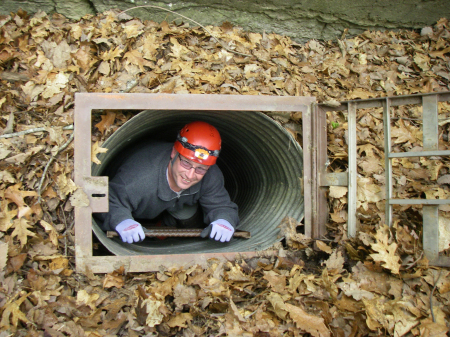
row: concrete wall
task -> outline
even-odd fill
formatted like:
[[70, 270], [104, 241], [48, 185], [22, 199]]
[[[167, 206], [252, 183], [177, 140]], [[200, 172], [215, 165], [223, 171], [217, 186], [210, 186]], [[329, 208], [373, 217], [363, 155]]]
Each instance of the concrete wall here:
[[[372, 30], [399, 29], [417, 29], [434, 24], [442, 17], [450, 18], [450, 6], [448, 0], [314, 0], [267, 0], [263, 1], [241, 0], [193, 0], [180, 2], [165, 0], [160, 1], [142, 0], [28, 0], [24, 1], [10, 0], [2, 0], [0, 6], [0, 14], [7, 14], [15, 12], [21, 8], [31, 14], [41, 10], [49, 14], [58, 13], [73, 19], [78, 19], [87, 14], [94, 14], [115, 8], [124, 10], [135, 6], [150, 5], [159, 6], [186, 16], [204, 25], [221, 25], [225, 20], [252, 32], [272, 32], [292, 37], [296, 42], [303, 42], [313, 38], [323, 40], [339, 38], [346, 28], [350, 35], [358, 34], [368, 29]], [[156, 8], [140, 8], [127, 12], [132, 16], [159, 22], [163, 20], [172, 21], [176, 19], [181, 20], [178, 16]]]

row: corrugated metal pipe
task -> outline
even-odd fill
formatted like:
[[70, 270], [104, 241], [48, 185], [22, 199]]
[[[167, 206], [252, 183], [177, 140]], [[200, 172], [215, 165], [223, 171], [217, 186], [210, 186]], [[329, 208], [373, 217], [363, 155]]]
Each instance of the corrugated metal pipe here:
[[147, 239], [137, 244], [123, 244], [119, 238], [109, 239], [93, 220], [93, 229], [100, 242], [111, 252], [116, 255], [200, 254], [209, 253], [259, 251], [267, 249], [279, 240], [279, 224], [286, 215], [299, 221], [303, 219], [302, 173], [303, 166], [302, 149], [289, 132], [261, 112], [223, 111], [162, 111], [146, 110], [136, 115], [115, 132], [103, 145], [109, 151], [99, 157], [102, 165], [93, 165], [92, 176], [108, 175], [108, 168], [115, 163], [129, 146], [139, 146], [139, 143], [150, 138], [159, 140], [174, 141], [178, 131], [187, 123], [197, 120], [202, 120], [216, 126], [222, 137], [222, 150], [217, 163], [224, 174], [226, 187], [233, 201], [238, 204], [241, 222], [239, 229], [251, 232], [251, 239], [233, 239], [228, 243], [219, 243], [211, 240], [196, 238], [167, 238], [163, 240]]

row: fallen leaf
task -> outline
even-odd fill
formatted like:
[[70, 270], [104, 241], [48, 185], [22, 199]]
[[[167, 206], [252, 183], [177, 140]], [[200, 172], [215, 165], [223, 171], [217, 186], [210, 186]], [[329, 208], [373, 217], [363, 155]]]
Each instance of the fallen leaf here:
[[28, 240], [28, 237], [34, 237], [37, 235], [29, 230], [29, 229], [33, 227], [29, 225], [29, 221], [24, 218], [22, 218], [14, 220], [14, 225], [13, 223], [14, 230], [11, 235], [14, 239], [16, 236], [22, 247], [26, 245]]
[[45, 229], [49, 236], [50, 241], [56, 246], [54, 247], [58, 247], [58, 234], [54, 227], [50, 224], [43, 220], [40, 221], [41, 226]]
[[105, 153], [109, 150], [108, 149], [100, 147], [98, 144], [98, 141], [92, 145], [91, 154], [91, 161], [100, 166], [101, 162], [97, 157], [97, 154], [101, 153]]
[[325, 324], [324, 319], [321, 317], [314, 316], [307, 313], [299, 307], [286, 303], [285, 306], [288, 311], [291, 318], [296, 324], [297, 328], [310, 334], [315, 337], [327, 337], [331, 336], [330, 332]]
[[327, 261], [324, 262], [326, 266], [329, 271], [333, 271], [335, 273], [339, 273], [343, 270], [343, 266], [345, 261], [340, 251], [335, 250], [330, 256]]
[[399, 274], [400, 265], [400, 258], [397, 254], [397, 245], [395, 242], [389, 243], [388, 233], [390, 233], [389, 229], [386, 225], [379, 228], [374, 236], [376, 243], [371, 243], [371, 248], [377, 252], [377, 253], [369, 255], [375, 260], [374, 261], [382, 262], [384, 267], [388, 269], [395, 274]]
[[18, 300], [12, 301], [8, 301], [3, 308], [2, 318], [0, 322], [0, 327], [7, 329], [9, 329], [11, 325], [16, 328], [20, 320], [26, 324], [30, 323], [30, 322], [24, 313], [20, 310], [20, 306], [30, 294], [27, 293], [19, 298]]
[[330, 186], [329, 191], [329, 195], [331, 198], [335, 198], [339, 199], [346, 195], [348, 192], [348, 187], [344, 186]]
[[315, 242], [317, 246], [320, 250], [325, 252], [329, 254], [331, 254], [333, 251], [331, 247], [330, 247], [322, 241], [318, 240], [315, 241]]
[[145, 306], [146, 312], [147, 313], [146, 322], [147, 326], [151, 327], [155, 327], [157, 325], [161, 323], [164, 317], [159, 310], [159, 309], [163, 304], [163, 302], [155, 299], [156, 298], [150, 297], [142, 301], [141, 307]]
[[101, 122], [95, 124], [95, 128], [96, 126], [103, 135], [114, 123], [116, 115], [117, 114], [111, 111], [108, 111], [106, 115], [101, 115]]
[[110, 288], [115, 287], [121, 289], [124, 285], [124, 280], [123, 273], [122, 275], [119, 271], [115, 271], [107, 274], [104, 279], [103, 284], [103, 288]]

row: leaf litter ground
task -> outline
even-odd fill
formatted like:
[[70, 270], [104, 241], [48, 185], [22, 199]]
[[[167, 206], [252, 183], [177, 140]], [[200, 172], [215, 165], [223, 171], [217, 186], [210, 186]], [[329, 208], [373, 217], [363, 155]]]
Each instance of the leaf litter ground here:
[[[279, 253], [273, 257], [221, 262], [212, 260], [206, 265], [140, 274], [127, 274], [122, 267], [107, 275], [74, 272], [74, 232], [73, 207], [84, 202], [73, 181], [73, 155], [72, 130], [75, 92], [121, 92], [315, 96], [319, 102], [333, 105], [343, 100], [445, 91], [449, 90], [450, 37], [448, 20], [444, 19], [419, 31], [368, 31], [356, 37], [343, 36], [335, 41], [311, 41], [301, 45], [284, 36], [246, 32], [227, 23], [214, 27], [191, 27], [186, 23], [142, 21], [113, 11], [72, 21], [58, 15], [49, 16], [42, 12], [30, 16], [21, 11], [0, 17], [0, 161], [0, 261], [2, 285], [0, 289], [0, 336], [367, 336], [447, 336], [449, 328], [450, 273], [447, 269], [430, 267], [422, 252], [421, 207], [402, 206], [395, 209], [394, 224], [390, 229], [384, 224], [384, 160], [381, 109], [360, 110], [358, 117], [358, 218], [360, 225], [357, 237], [349, 240], [346, 235], [346, 187], [331, 187], [329, 193], [330, 216], [327, 236], [313, 241], [301, 234], [302, 224], [286, 217], [280, 225], [284, 240], [274, 247]], [[394, 163], [395, 197], [447, 199], [449, 192], [450, 178], [448, 158], [437, 157], [430, 159], [408, 159]], [[392, 136], [395, 151], [421, 150], [421, 107], [407, 106], [392, 111]], [[342, 112], [329, 112], [328, 117], [328, 152], [331, 172], [345, 171], [347, 163], [347, 119]], [[103, 150], [101, 144], [134, 114], [129, 111], [100, 111], [93, 114], [93, 163]], [[269, 115], [301, 142], [301, 115], [274, 113]], [[439, 103], [440, 150], [448, 149], [450, 110], [448, 103]], [[440, 209], [440, 252], [449, 255], [449, 209], [445, 206]]]

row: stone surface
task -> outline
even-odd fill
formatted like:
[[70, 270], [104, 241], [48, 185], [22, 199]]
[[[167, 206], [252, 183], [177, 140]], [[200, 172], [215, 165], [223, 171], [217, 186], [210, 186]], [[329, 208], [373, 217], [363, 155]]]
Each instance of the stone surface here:
[[[29, 0], [25, 1], [3, 0], [0, 6], [0, 14], [4, 15], [22, 9], [31, 14], [41, 10], [49, 14], [58, 13], [72, 19], [78, 19], [87, 14], [94, 14], [115, 8], [124, 10], [136, 6], [143, 6], [148, 5], [161, 7], [167, 10], [152, 7], [148, 8], [138, 8], [128, 11], [129, 15], [156, 22], [177, 20], [187, 22], [188, 20], [170, 12], [168, 10], [181, 14], [203, 25], [221, 25], [225, 20], [248, 31], [274, 33], [290, 36], [297, 42], [303, 42], [313, 38], [323, 40], [338, 39], [347, 28], [349, 35], [359, 34], [366, 30], [420, 29], [434, 24], [442, 17], [450, 18], [450, 7], [447, 0], [357, 0], [267, 0], [259, 2], [248, 0], [193, 0], [180, 2], [140, 0]], [[190, 22], [193, 26], [197, 24]]]

